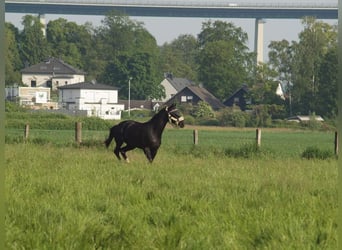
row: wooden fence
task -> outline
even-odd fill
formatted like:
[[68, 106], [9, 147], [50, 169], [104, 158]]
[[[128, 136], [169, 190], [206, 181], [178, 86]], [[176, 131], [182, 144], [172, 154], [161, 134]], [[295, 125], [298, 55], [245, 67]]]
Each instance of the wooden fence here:
[[[81, 144], [82, 142], [82, 123], [80, 122], [76, 122], [75, 125], [75, 141], [77, 144]], [[261, 130], [262, 129], [258, 128], [256, 130], [255, 142], [257, 147], [261, 147], [261, 141], [262, 137], [261, 134]], [[338, 155], [339, 148], [339, 144], [338, 133], [336, 130], [334, 140], [334, 151], [335, 155]], [[199, 132], [196, 128], [194, 131], [193, 129], [193, 143], [194, 145], [198, 145], [199, 143]], [[25, 124], [24, 137], [26, 141], [29, 137], [29, 131], [30, 129], [29, 124]]]

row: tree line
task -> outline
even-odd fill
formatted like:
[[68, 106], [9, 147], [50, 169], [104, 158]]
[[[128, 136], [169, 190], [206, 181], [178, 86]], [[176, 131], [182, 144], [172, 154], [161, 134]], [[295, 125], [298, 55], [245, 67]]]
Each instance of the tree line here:
[[[45, 36], [38, 16], [25, 15], [22, 20], [23, 29], [19, 30], [11, 23], [5, 23], [6, 47], [5, 63], [6, 67], [6, 86], [21, 82], [20, 70], [30, 65], [34, 65], [49, 57], [57, 57], [71, 65], [87, 72], [86, 81], [93, 80], [118, 87], [120, 98], [127, 99], [128, 87], [128, 79], [132, 77], [131, 86], [131, 99], [158, 99], [165, 94], [160, 84], [164, 72], [172, 72], [174, 76], [186, 78], [201, 84], [222, 101], [226, 99], [245, 83], [249, 88], [249, 97], [254, 105], [277, 105], [288, 114], [304, 114], [315, 113], [333, 119], [337, 113], [337, 27], [307, 16], [302, 19], [303, 30], [298, 34], [298, 41], [272, 41], [269, 45], [269, 62], [256, 64], [256, 54], [248, 49], [248, 36], [246, 32], [232, 23], [218, 20], [203, 22], [201, 30], [197, 37], [187, 34], [181, 35], [171, 42], [158, 46], [155, 39], [146, 29], [143, 23], [116, 12], [110, 12], [103, 19], [100, 26], [95, 27], [90, 23], [79, 25], [62, 18], [48, 22]], [[282, 85], [285, 95], [285, 101], [275, 94], [279, 81]]]

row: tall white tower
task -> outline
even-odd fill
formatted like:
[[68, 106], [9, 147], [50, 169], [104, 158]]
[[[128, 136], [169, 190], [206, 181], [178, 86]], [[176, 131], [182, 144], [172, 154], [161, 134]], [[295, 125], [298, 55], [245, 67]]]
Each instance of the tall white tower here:
[[39, 18], [41, 25], [42, 23], [42, 28], [43, 36], [46, 37], [46, 23], [45, 14], [39, 14]]
[[264, 25], [265, 21], [266, 20], [257, 18], [255, 21], [255, 34], [254, 51], [256, 52], [257, 56], [257, 63], [262, 62], [263, 64], [264, 60], [264, 38]]

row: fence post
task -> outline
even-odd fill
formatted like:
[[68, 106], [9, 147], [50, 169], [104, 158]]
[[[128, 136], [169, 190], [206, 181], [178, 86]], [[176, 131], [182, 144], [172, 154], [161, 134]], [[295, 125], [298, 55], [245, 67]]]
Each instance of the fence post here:
[[27, 140], [29, 136], [29, 124], [26, 124], [25, 126], [24, 135], [24, 139]]
[[80, 122], [76, 122], [75, 125], [75, 140], [77, 144], [80, 144], [82, 141], [82, 123]]
[[258, 149], [261, 145], [261, 129], [257, 128], [256, 131], [256, 145]]
[[197, 145], [198, 143], [198, 130], [196, 129], [194, 130], [193, 131], [193, 139], [194, 145]]
[[335, 141], [334, 145], [335, 147], [334, 148], [336, 157], [338, 154], [339, 147], [338, 142], [338, 133], [339, 132], [335, 131]]

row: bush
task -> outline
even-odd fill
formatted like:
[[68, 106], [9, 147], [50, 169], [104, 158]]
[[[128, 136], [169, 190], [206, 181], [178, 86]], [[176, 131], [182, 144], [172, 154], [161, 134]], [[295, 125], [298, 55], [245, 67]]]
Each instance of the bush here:
[[200, 119], [197, 121], [198, 125], [207, 126], [219, 126], [219, 121], [217, 119], [213, 118], [209, 119], [211, 118], [207, 119]]
[[252, 118], [254, 121], [254, 126], [261, 127], [270, 127], [272, 124], [272, 119], [268, 109], [269, 109], [267, 105], [257, 105], [253, 107]]
[[308, 159], [319, 159], [324, 160], [330, 158], [331, 158], [335, 155], [329, 150], [324, 150], [320, 149], [317, 147], [311, 146], [313, 147], [310, 147], [306, 148], [302, 154], [302, 157]]
[[225, 151], [225, 155], [230, 157], [239, 158], [249, 158], [256, 155], [260, 154], [260, 150], [256, 145], [252, 143], [253, 144], [246, 144], [236, 149], [227, 148]]
[[79, 121], [82, 122], [82, 128], [89, 130], [106, 130], [110, 127], [113, 126], [113, 122], [96, 117], [76, 117], [58, 113], [52, 113], [41, 111], [37, 112], [10, 112], [6, 113], [5, 128], [13, 128], [20, 129], [24, 128], [26, 124], [30, 124], [30, 128], [37, 129], [62, 130], [71, 130], [75, 128], [75, 122]]
[[82, 128], [86, 129], [87, 130], [106, 130], [112, 126], [113, 126], [112, 122], [107, 120], [104, 120], [98, 117], [85, 117], [80, 119], [79, 119], [82, 123]]
[[184, 117], [184, 121], [186, 125], [194, 125], [195, 123], [195, 118], [193, 116], [189, 115], [185, 115]]
[[147, 118], [151, 117], [156, 114], [153, 111], [149, 110], [132, 110], [130, 111], [130, 115], [129, 117], [128, 111], [124, 111], [120, 114], [123, 116], [120, 118], [124, 120], [129, 119], [134, 119], [134, 120], [143, 118]]
[[236, 127], [242, 128], [246, 126], [246, 122], [248, 118], [246, 114], [247, 113], [239, 112], [234, 112], [232, 115], [232, 124], [235, 128]]
[[5, 101], [5, 112], [26, 112], [28, 109], [24, 107], [19, 105], [18, 103], [9, 101]]
[[228, 126], [241, 127], [239, 128], [246, 127], [250, 122], [250, 116], [248, 113], [244, 112], [239, 109], [231, 108], [225, 108], [220, 111], [217, 116], [219, 125], [224, 126]]
[[317, 122], [315, 113], [311, 114], [310, 115], [310, 120], [305, 122], [301, 122], [301, 125], [306, 128], [313, 130], [318, 130], [322, 128], [322, 122], [320, 121], [318, 121]]
[[210, 105], [207, 103], [203, 101], [200, 101], [194, 108], [192, 114], [195, 118], [214, 118], [215, 116], [215, 115]]

